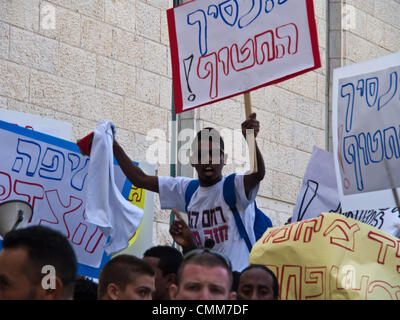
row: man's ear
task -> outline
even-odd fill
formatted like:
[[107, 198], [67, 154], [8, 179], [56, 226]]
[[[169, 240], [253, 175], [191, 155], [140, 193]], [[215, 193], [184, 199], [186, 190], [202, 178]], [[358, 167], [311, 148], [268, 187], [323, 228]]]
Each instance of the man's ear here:
[[226, 153], [225, 152], [223, 156], [224, 158], [224, 162], [223, 160], [225, 166], [227, 164], [228, 154]]
[[176, 284], [176, 278], [177, 280], [176, 274], [172, 273], [171, 273], [167, 275], [167, 280], [166, 278], [168, 287], [169, 288], [172, 284]]
[[55, 278], [55, 288], [44, 289], [43, 288], [44, 292], [43, 300], [59, 300], [63, 299], [62, 294], [63, 288], [63, 284], [61, 280], [57, 275]]
[[107, 294], [111, 300], [118, 300], [119, 298], [119, 287], [115, 284], [114, 283], [110, 283], [107, 287]]
[[171, 300], [177, 300], [178, 290], [178, 288], [176, 284], [171, 284], [169, 287], [169, 293]]

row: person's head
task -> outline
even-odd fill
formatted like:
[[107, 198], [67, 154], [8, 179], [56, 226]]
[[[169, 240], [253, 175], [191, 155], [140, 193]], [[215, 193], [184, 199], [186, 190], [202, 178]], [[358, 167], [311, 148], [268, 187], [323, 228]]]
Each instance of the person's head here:
[[161, 300], [170, 299], [169, 292], [169, 286], [176, 283], [176, 278], [179, 267], [183, 259], [182, 253], [178, 250], [172, 247], [168, 246], [156, 246], [147, 250], [144, 254], [143, 260], [149, 263], [153, 268], [155, 272], [155, 290], [153, 294], [153, 300]]
[[153, 291], [155, 290], [155, 274], [153, 268], [146, 262], [132, 255], [118, 255], [107, 262], [100, 272], [98, 288], [98, 299], [103, 300], [151, 300]]
[[97, 300], [97, 291], [98, 285], [94, 282], [88, 278], [81, 276], [77, 278], [75, 285], [74, 298], [72, 299], [81, 301], [84, 300]]
[[170, 286], [170, 293], [171, 299], [178, 300], [221, 300], [236, 299], [236, 293], [231, 290], [232, 286], [232, 276], [231, 265], [229, 259], [221, 254], [208, 249], [196, 249], [186, 254], [182, 263], [178, 271], [177, 284]]
[[251, 265], [242, 271], [239, 279], [238, 290], [238, 294], [245, 299], [250, 300], [277, 300], [279, 295], [279, 285], [276, 277], [274, 273], [264, 265]]
[[213, 128], [206, 127], [198, 132], [192, 144], [192, 152], [191, 163], [198, 173], [200, 184], [206, 186], [210, 186], [222, 179], [222, 171], [226, 158], [224, 151], [224, 142], [218, 131]]
[[0, 253], [0, 299], [73, 299], [74, 288], [77, 270], [77, 262], [75, 254], [67, 238], [57, 231], [43, 226], [34, 226], [26, 228], [11, 231], [5, 235], [2, 246], [4, 247]]

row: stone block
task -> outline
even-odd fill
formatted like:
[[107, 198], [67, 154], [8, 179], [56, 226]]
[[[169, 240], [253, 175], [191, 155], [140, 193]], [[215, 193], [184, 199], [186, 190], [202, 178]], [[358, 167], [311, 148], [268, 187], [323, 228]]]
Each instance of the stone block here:
[[294, 176], [288, 175], [280, 172], [274, 171], [273, 178], [273, 186], [272, 193], [274, 198], [283, 201], [293, 204], [296, 203], [301, 184], [301, 179]]
[[23, 64], [29, 67], [55, 74], [58, 72], [58, 42], [54, 40], [18, 28], [12, 27], [10, 29], [10, 59], [19, 64]]
[[14, 98], [21, 101], [26, 101], [29, 96], [29, 74], [30, 72], [28, 68], [9, 62], [0, 59], [0, 95], [8, 97]]
[[99, 107], [99, 114], [91, 119], [101, 120], [105, 120], [112, 121], [116, 125], [122, 126], [124, 121], [124, 102], [122, 97], [111, 93], [99, 90], [96, 90], [96, 101], [95, 105]]
[[130, 66], [119, 62], [115, 60], [99, 56], [97, 57], [96, 74], [96, 87], [116, 94], [123, 95], [128, 95], [133, 96], [135, 91], [135, 86], [136, 72], [135, 67]]
[[139, 100], [149, 104], [156, 105], [160, 105], [160, 76], [151, 72], [141, 69], [137, 69], [136, 77], [136, 98]]
[[134, 66], [142, 66], [142, 58], [144, 55], [144, 40], [140, 37], [135, 34], [119, 29], [115, 29], [113, 32], [113, 58], [121, 62]]
[[0, 21], [1, 21], [32, 31], [37, 31], [39, 27], [39, 0], [2, 0], [0, 3]]
[[78, 48], [74, 47], [61, 43], [60, 42], [59, 53], [59, 61], [60, 65], [59, 69], [59, 75], [65, 78], [85, 84], [93, 86], [95, 85], [96, 71], [96, 55]]
[[128, 0], [117, 0], [119, 1], [111, 0], [105, 0], [105, 22], [120, 28], [127, 30], [131, 32], [135, 32], [136, 12], [136, 1]]
[[7, 59], [9, 55], [9, 25], [5, 23], [0, 22], [0, 58]]
[[41, 1], [40, 27], [39, 32], [43, 35], [50, 38], [72, 45], [76, 46], [80, 46], [81, 28], [81, 19], [79, 13], [71, 11], [59, 6], [53, 4], [46, 1]]
[[133, 130], [146, 136], [149, 131], [155, 128], [161, 130], [166, 133], [168, 125], [167, 120], [167, 110], [158, 107], [150, 106], [148, 104], [138, 101], [134, 99], [127, 98], [125, 99], [124, 114], [124, 123], [123, 127], [129, 129]]
[[30, 101], [35, 104], [47, 107], [57, 111], [80, 117], [91, 109], [95, 103], [96, 99], [95, 94], [95, 88], [86, 86], [66, 79], [52, 76], [46, 73], [38, 72], [32, 72], [30, 80]]
[[141, 66], [145, 69], [164, 76], [167, 76], [167, 46], [163, 45], [150, 40], [144, 39], [144, 53], [141, 59]]
[[58, 5], [87, 16], [94, 18], [98, 20], [104, 21], [104, 10], [105, 12], [104, 0], [48, 0], [51, 2]]
[[99, 21], [88, 18], [82, 16], [82, 27], [81, 44], [82, 48], [101, 55], [110, 57], [112, 54], [112, 46], [113, 30], [111, 26]]
[[157, 42], [160, 42], [161, 38], [161, 10], [140, 1], [136, 1], [136, 29], [139, 34], [144, 36]]

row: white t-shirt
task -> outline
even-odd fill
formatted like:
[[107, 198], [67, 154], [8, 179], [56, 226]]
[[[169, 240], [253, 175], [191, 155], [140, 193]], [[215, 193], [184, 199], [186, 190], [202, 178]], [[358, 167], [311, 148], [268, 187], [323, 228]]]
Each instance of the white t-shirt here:
[[[223, 185], [226, 175], [219, 182], [212, 186], [208, 187], [199, 187], [194, 193], [188, 206], [188, 226], [192, 232], [197, 245], [203, 247], [206, 239], [210, 238], [214, 239], [215, 245], [213, 249], [224, 254], [229, 257], [232, 263], [233, 271], [240, 271], [249, 265], [249, 252], [244, 239], [241, 239], [234, 218], [233, 214], [223, 197]], [[158, 177], [160, 202], [161, 209], [176, 209], [181, 212], [186, 212], [185, 207], [185, 192], [189, 182], [194, 179], [184, 177]], [[254, 227], [255, 214], [254, 201], [258, 191], [259, 185], [251, 191], [249, 199], [246, 196], [244, 186], [244, 175], [236, 175], [235, 180], [236, 207], [244, 224], [252, 244], [255, 242]]]

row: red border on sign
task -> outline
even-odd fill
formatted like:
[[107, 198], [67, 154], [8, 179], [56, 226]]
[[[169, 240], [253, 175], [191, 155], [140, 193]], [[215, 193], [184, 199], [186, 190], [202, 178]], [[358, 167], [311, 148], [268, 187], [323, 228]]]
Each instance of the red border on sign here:
[[[172, 8], [167, 10], [167, 17], [169, 34], [171, 53], [172, 72], [173, 80], [173, 89], [174, 97], [175, 113], [181, 113], [183, 104], [182, 98], [182, 94], [180, 76], [179, 59], [177, 38], [175, 24], [175, 19], [174, 8]], [[175, 52], [177, 54], [172, 54]]]
[[[172, 69], [175, 112], [176, 114], [195, 109], [203, 106], [234, 97], [243, 93], [259, 89], [260, 88], [278, 83], [298, 76], [321, 67], [321, 63], [319, 51], [318, 39], [313, 0], [305, 0], [306, 4], [308, 18], [308, 22], [313, 56], [314, 66], [300, 71], [271, 81], [245, 91], [233, 94], [228, 96], [213, 100], [197, 106], [183, 110], [182, 90], [181, 89], [180, 70], [179, 55], [175, 22], [174, 8], [167, 9], [167, 16], [169, 33], [171, 54]], [[192, 2], [195, 0], [182, 4], [181, 6]]]

